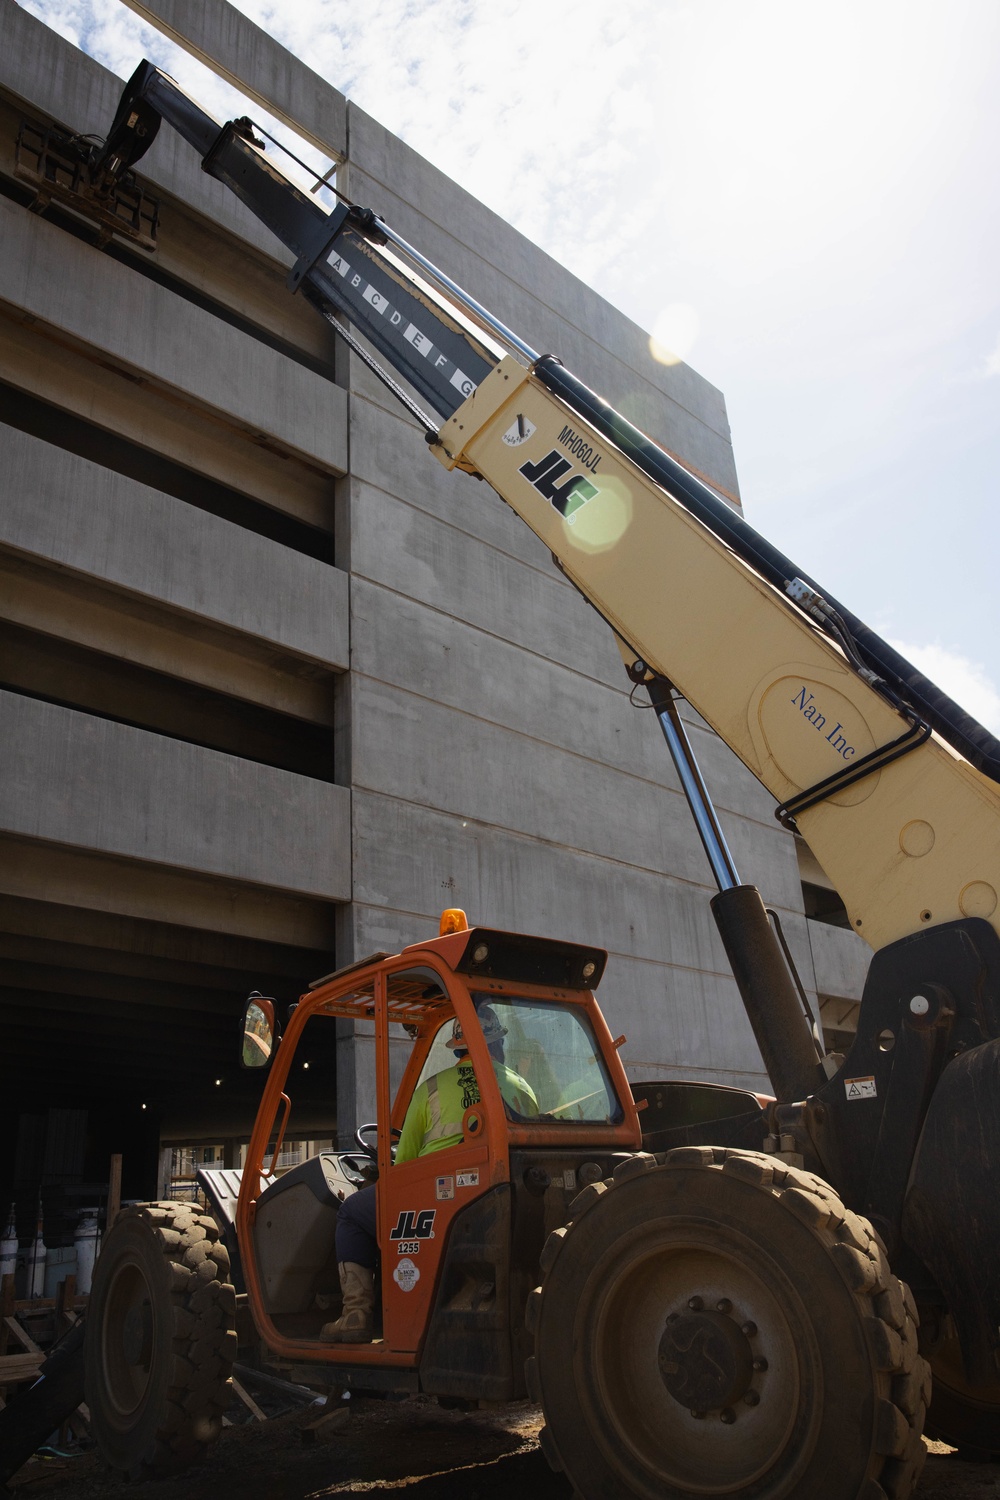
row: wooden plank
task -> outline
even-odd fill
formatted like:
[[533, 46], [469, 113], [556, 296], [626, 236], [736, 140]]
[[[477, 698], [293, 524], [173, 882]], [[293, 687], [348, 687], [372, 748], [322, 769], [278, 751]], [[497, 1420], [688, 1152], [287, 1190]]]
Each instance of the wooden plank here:
[[[57, 1304], [55, 1298], [37, 1298], [35, 1299], [18, 1299], [12, 1302], [9, 1310], [0, 1303], [0, 1312], [11, 1311], [15, 1314], [41, 1315], [49, 1311], [54, 1310]], [[77, 1294], [73, 1300], [73, 1306], [81, 1311], [85, 1310], [89, 1297], [85, 1294]]]
[[3, 1320], [4, 1324], [8, 1330], [19, 1342], [24, 1350], [34, 1354], [41, 1354], [42, 1352], [39, 1346], [21, 1325], [14, 1316], [5, 1316]]
[[6, 1318], [14, 1313], [15, 1307], [14, 1274], [5, 1274], [0, 1285], [0, 1356], [6, 1352], [9, 1340], [9, 1331], [6, 1325]]
[[116, 1153], [111, 1155], [110, 1164], [108, 1201], [107, 1208], [106, 1226], [109, 1230], [120, 1210], [121, 1200], [122, 1154]]
[[[13, 1314], [15, 1303], [15, 1288], [14, 1275], [9, 1273], [4, 1275], [0, 1284], [0, 1357], [6, 1353], [9, 1341], [9, 1330], [6, 1325], [6, 1317]], [[5, 1405], [6, 1390], [0, 1385], [0, 1409]]]
[[74, 1273], [70, 1273], [58, 1284], [56, 1292], [56, 1332], [57, 1336], [76, 1321], [76, 1316], [73, 1310], [76, 1294], [76, 1277]]
[[67, 1420], [66, 1426], [78, 1437], [90, 1437], [89, 1418], [89, 1409], [82, 1403]]
[[0, 1356], [0, 1386], [17, 1383], [34, 1379], [44, 1359], [44, 1355], [40, 1353], [7, 1354]]
[[[76, 1295], [76, 1277], [71, 1271], [55, 1288], [55, 1338], [76, 1322], [76, 1314], [72, 1312], [73, 1299]], [[64, 1448], [71, 1433], [77, 1438], [87, 1430], [87, 1424], [79, 1419], [79, 1412], [70, 1412], [58, 1431], [58, 1446]]]
[[231, 1383], [235, 1393], [257, 1420], [263, 1422], [267, 1420], [266, 1415], [240, 1383], [234, 1377]]

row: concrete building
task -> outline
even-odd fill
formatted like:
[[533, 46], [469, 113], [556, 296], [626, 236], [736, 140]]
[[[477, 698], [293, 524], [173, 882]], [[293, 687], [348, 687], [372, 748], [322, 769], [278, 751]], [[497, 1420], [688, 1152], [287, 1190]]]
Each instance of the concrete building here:
[[[159, 205], [156, 251], [105, 235], [26, 178], [24, 123], [105, 134], [122, 82], [8, 0], [0, 0], [0, 764], [0, 1040], [7, 1147], [0, 1201], [50, 1182], [98, 1184], [109, 1151], [124, 1151], [126, 1196], [153, 1193], [165, 1144], [232, 1141], [247, 1133], [259, 1084], [236, 1071], [236, 1021], [250, 988], [292, 1001], [312, 976], [435, 931], [441, 907], [460, 904], [474, 921], [602, 943], [612, 955], [601, 998], [632, 1077], [691, 1076], [765, 1086], [760, 1063], [709, 912], [710, 874], [652, 715], [632, 708], [613, 639], [496, 494], [430, 461], [417, 428], [307, 304], [284, 289], [290, 257], [166, 128], [140, 166], [139, 184]], [[339, 182], [355, 201], [369, 204], [536, 347], [556, 352], [577, 373], [738, 504], [736, 472], [722, 395], [687, 366], [654, 363], [645, 333], [222, 1], [153, 0], [137, 6], [342, 163]], [[848, 1031], [866, 950], [838, 919], [819, 867], [800, 871], [795, 843], [774, 821], [772, 800], [692, 714], [693, 733], [740, 870], [780, 912], [807, 988]], [[295, 1083], [293, 1134], [347, 1133], [374, 1109], [370, 1041], [343, 1032]]]

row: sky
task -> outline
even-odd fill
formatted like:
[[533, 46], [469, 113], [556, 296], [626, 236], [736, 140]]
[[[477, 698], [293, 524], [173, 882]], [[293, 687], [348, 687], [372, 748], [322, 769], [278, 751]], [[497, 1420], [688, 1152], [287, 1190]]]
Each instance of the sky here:
[[[995, 154], [1000, 134], [1000, 4], [991, 0], [615, 0], [250, 0], [237, 6], [343, 92], [640, 324], [667, 357], [680, 356], [725, 393], [745, 513], [752, 524], [996, 733], [1000, 732], [1000, 523], [1000, 193]], [[158, 62], [220, 117], [262, 110], [245, 104], [116, 0], [21, 0], [26, 7], [124, 77], [145, 54]]]

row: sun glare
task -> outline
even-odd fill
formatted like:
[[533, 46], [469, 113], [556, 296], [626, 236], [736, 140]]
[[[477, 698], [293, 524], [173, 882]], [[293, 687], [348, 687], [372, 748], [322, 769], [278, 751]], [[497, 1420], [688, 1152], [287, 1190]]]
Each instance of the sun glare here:
[[687, 303], [676, 302], [667, 305], [655, 320], [649, 342], [650, 351], [654, 359], [663, 365], [673, 365], [686, 360], [696, 342], [700, 329], [700, 320], [696, 309]]

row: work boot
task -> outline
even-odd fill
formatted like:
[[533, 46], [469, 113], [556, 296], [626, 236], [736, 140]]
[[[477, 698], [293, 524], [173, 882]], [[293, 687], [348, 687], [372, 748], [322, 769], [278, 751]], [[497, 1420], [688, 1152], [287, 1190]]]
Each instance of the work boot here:
[[338, 1265], [343, 1302], [343, 1310], [340, 1318], [323, 1326], [320, 1333], [320, 1340], [328, 1342], [365, 1343], [372, 1341], [373, 1333], [374, 1286], [374, 1270], [359, 1264], [347, 1262]]

